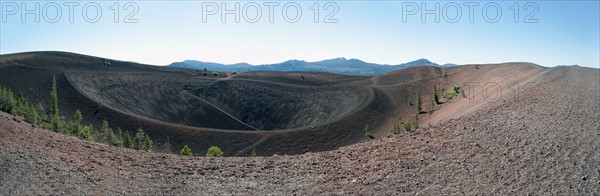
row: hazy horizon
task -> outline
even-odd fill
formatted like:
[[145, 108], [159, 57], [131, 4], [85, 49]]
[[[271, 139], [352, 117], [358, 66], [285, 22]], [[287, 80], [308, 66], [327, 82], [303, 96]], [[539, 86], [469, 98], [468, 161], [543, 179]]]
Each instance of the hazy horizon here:
[[[443, 1], [334, 1], [330, 2], [312, 1], [253, 2], [249, 1], [153, 1], [113, 2], [102, 1], [94, 2], [3, 1], [1, 5], [0, 54], [36, 51], [63, 51], [155, 65], [165, 65], [186, 60], [194, 60], [227, 64], [246, 63], [254, 65], [273, 64], [295, 59], [311, 62], [341, 57], [358, 59], [371, 63], [395, 65], [424, 58], [436, 63], [473, 64], [515, 62], [529, 62], [549, 67], [560, 65], [575, 65], [600, 68], [599, 1], [534, 1], [530, 3], [518, 1], [473, 1], [456, 3]], [[230, 11], [222, 17], [223, 6], [228, 10], [234, 9], [239, 4], [236, 15]], [[299, 18], [295, 10], [301, 10]], [[95, 10], [101, 10], [99, 16]]]

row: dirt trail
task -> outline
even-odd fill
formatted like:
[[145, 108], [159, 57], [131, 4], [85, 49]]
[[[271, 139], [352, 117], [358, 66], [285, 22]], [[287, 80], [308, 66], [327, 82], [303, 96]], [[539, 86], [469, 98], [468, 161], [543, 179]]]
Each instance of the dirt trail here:
[[234, 156], [243, 156], [247, 155], [247, 153], [251, 152], [253, 150], [259, 145], [265, 141], [269, 139], [269, 137], [273, 134], [269, 134], [265, 136], [260, 140], [251, 145], [248, 146], [237, 152]]
[[232, 115], [221, 108], [197, 96], [185, 91], [182, 91], [185, 93], [196, 98], [210, 106], [216, 109], [220, 112], [231, 118], [236, 121], [245, 126], [255, 130], [257, 131], [261, 131], [261, 130], [250, 125], [246, 123]]

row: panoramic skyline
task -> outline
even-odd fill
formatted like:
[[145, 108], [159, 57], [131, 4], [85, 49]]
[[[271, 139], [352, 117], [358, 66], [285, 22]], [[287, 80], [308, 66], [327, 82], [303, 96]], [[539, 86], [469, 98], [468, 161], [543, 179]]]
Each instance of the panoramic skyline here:
[[252, 64], [264, 64], [277, 63], [292, 59], [315, 61], [340, 57], [360, 59], [364, 61], [383, 64], [398, 64], [422, 58], [441, 64], [448, 63], [462, 64], [477, 63], [530, 62], [545, 66], [574, 65], [600, 68], [599, 1], [534, 1], [530, 2], [512, 1], [459, 2], [435, 1], [334, 1], [330, 2], [312, 1], [284, 1], [280, 2], [246, 1], [155, 1], [121, 2], [101, 1], [95, 2], [1, 1], [0, 54], [34, 51], [66, 51], [122, 60], [158, 65], [164, 65], [183, 60], [196, 60], [229, 64], [244, 62]]

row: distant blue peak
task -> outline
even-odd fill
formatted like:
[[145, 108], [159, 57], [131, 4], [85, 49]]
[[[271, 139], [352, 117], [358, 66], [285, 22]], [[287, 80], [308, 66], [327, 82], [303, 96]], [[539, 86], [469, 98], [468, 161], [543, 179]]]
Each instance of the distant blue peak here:
[[430, 62], [432, 61], [428, 61], [430, 60], [423, 58], [419, 58], [421, 59], [418, 59], [412, 62]]

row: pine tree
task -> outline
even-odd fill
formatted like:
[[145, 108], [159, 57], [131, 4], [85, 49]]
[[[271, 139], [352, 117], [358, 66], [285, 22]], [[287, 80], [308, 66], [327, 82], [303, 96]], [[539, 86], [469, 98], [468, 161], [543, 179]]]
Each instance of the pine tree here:
[[78, 136], [82, 134], [83, 130], [81, 122], [83, 118], [82, 114], [78, 108], [74, 113], [73, 116], [73, 121], [70, 123], [71, 125], [70, 129], [72, 130], [72, 135]]
[[27, 101], [22, 91], [19, 91], [17, 94], [16, 99], [14, 115], [19, 116], [25, 116], [27, 112]]
[[43, 104], [41, 103], [37, 103], [36, 106], [36, 112], [38, 113], [38, 117], [39, 116], [41, 121], [46, 120], [47, 120], [48, 117], [47, 116], [45, 113], [45, 109]]
[[122, 142], [123, 140], [122, 133], [123, 135], [122, 130], [121, 128], [117, 128], [115, 134], [116, 135], [118, 142], [119, 140], [118, 146], [123, 147], [123, 142]]
[[149, 136], [149, 134], [148, 136], [146, 133], [145, 138], [143, 145], [143, 149], [147, 151], [150, 151], [151, 150], [153, 146], [153, 142]]
[[92, 128], [90, 130], [90, 134], [93, 138], [92, 142], [93, 141], [96, 141], [100, 139], [102, 139], [103, 136], [97, 128], [96, 130], [90, 122], [90, 125], [88, 125]]
[[435, 104], [439, 104], [439, 98], [437, 92], [437, 88], [435, 84], [434, 83], [433, 90], [433, 100]]
[[419, 128], [419, 120], [418, 115], [415, 115], [415, 120], [413, 122], [413, 126], [415, 130]]
[[27, 111], [26, 109], [25, 117], [26, 121], [32, 124], [37, 125], [39, 120], [39, 117], [37, 113], [35, 105], [31, 104], [27, 106]]
[[118, 146], [120, 145], [120, 142], [117, 137], [113, 131], [113, 129], [109, 128], [108, 128], [105, 133], [105, 142], [111, 145]]
[[166, 141], [163, 142], [161, 146], [160, 144], [161, 148], [160, 150], [166, 152], [170, 153], [172, 152], [171, 147], [172, 146], [170, 142], [170, 138], [168, 137], [167, 136]]
[[102, 126], [100, 130], [102, 132], [101, 139], [102, 140], [105, 142], [109, 142], [110, 139], [109, 130], [110, 129], [108, 121], [104, 119], [102, 122]]
[[73, 118], [74, 116], [74, 119], [77, 124], [81, 124], [82, 118], [83, 120], [82, 114], [78, 108], [74, 113]]
[[133, 149], [134, 145], [131, 137], [128, 131], [126, 131], [124, 135], [123, 144], [124, 147], [127, 148]]
[[102, 129], [103, 131], [109, 129], [110, 129], [108, 121], [104, 119], [102, 122]]
[[118, 146], [119, 145], [119, 141], [113, 130], [110, 127], [108, 121], [104, 120], [103, 120], [102, 124], [102, 128], [101, 130], [103, 133], [103, 141], [109, 144]]
[[58, 119], [59, 117], [58, 101], [57, 90], [56, 78], [57, 77], [53, 76], [52, 84], [51, 99], [51, 107], [49, 111], [50, 112], [49, 117], [52, 119]]
[[64, 133], [64, 130], [62, 130], [62, 124], [58, 117], [54, 117], [52, 118], [51, 119], [51, 130], [55, 132]]
[[0, 110], [4, 111], [8, 113], [13, 113], [14, 111], [13, 112], [15, 105], [15, 99], [13, 94], [11, 90], [0, 86]]
[[417, 94], [416, 100], [416, 104], [417, 114], [419, 114], [421, 112], [422, 106], [421, 94], [419, 91]]
[[145, 134], [142, 128], [138, 128], [138, 129], [135, 135], [134, 140], [134, 145], [135, 149], [141, 149], [143, 145], [144, 140], [144, 136]]

